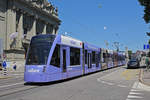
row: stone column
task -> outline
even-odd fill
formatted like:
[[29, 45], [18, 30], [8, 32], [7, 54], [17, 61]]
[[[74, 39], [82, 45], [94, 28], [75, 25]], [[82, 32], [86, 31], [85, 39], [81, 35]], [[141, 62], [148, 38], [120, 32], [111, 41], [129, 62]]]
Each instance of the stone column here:
[[33, 24], [31, 30], [31, 32], [32, 36], [36, 35], [36, 18], [34, 16], [33, 18], [32, 21], [33, 19]]
[[55, 34], [55, 27], [56, 26], [52, 25], [52, 34]]
[[6, 39], [7, 43], [6, 42], [7, 46], [6, 49], [9, 50], [10, 48], [11, 41], [10, 36], [12, 33], [16, 32], [16, 11], [11, 9], [8, 9], [7, 12], [7, 41]]
[[55, 34], [58, 34], [58, 29], [59, 29], [57, 25], [55, 29]]
[[47, 34], [46, 30], [47, 26], [46, 22], [45, 24], [44, 22], [44, 26], [43, 33], [46, 34]]
[[18, 26], [18, 37], [17, 41], [18, 39], [17, 43], [17, 47], [21, 49], [22, 47], [22, 41], [21, 41], [23, 37], [23, 14], [21, 12], [19, 21]]

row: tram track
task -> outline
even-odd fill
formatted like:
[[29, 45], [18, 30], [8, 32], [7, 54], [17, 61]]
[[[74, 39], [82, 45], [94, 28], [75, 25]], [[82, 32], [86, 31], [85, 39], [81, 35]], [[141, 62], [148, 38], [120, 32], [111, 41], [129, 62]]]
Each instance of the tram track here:
[[[65, 79], [64, 81], [62, 80], [60, 81], [53, 82], [42, 84], [27, 84], [23, 81], [21, 81], [17, 83], [9, 84], [1, 85], [0, 88], [0, 98], [3, 97], [4, 97], [17, 94], [21, 92], [26, 92], [26, 91], [42, 87], [42, 86], [53, 85], [59, 83], [65, 82]], [[113, 69], [112, 69], [108, 71], [109, 70], [101, 71], [102, 72], [102, 76], [114, 71], [115, 70], [120, 68], [115, 68]], [[7, 81], [9, 82], [8, 79]]]
[[[21, 82], [19, 85], [19, 83], [15, 85], [15, 84], [9, 86], [10, 85], [5, 85], [9, 87], [7, 87], [7, 88], [4, 86], [5, 87], [0, 87], [0, 89], [2, 89], [4, 90], [0, 90], [3, 92], [0, 92], [0, 97], [2, 97], [14, 94], [25, 91], [36, 88], [40, 87], [38, 86], [31, 86], [25, 85], [25, 84]], [[6, 88], [7, 89], [5, 89], [3, 88]], [[21, 83], [22, 83], [22, 84], [21, 85]]]
[[23, 81], [23, 78], [19, 78], [21, 77], [17, 78], [14, 78], [4, 79], [1, 81], [0, 82], [0, 87], [4, 85], [9, 85], [7, 84], [12, 83], [16, 82], [14, 83], [18, 82]]
[[0, 97], [2, 97], [14, 94], [25, 91], [30, 90], [36, 88], [38, 88], [38, 86], [34, 86], [30, 87], [26, 87], [18, 88], [14, 90], [9, 91], [11, 90], [7, 91], [6, 91], [0, 94]]

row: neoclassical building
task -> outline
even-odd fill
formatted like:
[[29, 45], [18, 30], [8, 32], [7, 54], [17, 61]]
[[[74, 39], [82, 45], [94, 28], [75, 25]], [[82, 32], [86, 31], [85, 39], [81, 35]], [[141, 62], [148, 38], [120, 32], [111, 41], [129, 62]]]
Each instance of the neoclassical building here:
[[46, 0], [0, 0], [0, 38], [4, 53], [7, 59], [13, 60], [16, 59], [24, 59], [25, 57], [24, 55], [27, 50], [31, 37], [35, 35], [42, 34], [57, 34], [59, 26], [61, 22], [59, 18], [58, 17], [58, 9]]

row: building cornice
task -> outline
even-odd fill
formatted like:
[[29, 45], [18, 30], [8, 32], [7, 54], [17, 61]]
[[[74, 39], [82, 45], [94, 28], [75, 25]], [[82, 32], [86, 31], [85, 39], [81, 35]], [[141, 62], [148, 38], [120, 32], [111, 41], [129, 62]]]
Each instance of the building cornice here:
[[[40, 5], [38, 5], [35, 3], [34, 2], [39, 0], [12, 0], [10, 1], [14, 1], [14, 4], [13, 9], [16, 9], [20, 6], [15, 5], [15, 1], [16, 2], [26, 6], [28, 8], [30, 8], [34, 10], [35, 11], [32, 11], [32, 13], [30, 12], [26, 12], [29, 13], [31, 15], [33, 15], [38, 16], [35, 14], [33, 12], [37, 12], [41, 14], [42, 15], [44, 15], [50, 18], [55, 20], [58, 24], [59, 26], [61, 22], [62, 21], [58, 18], [58, 14], [57, 15], [56, 10], [58, 13], [57, 9], [58, 8], [55, 8], [49, 3], [50, 4], [45, 7], [47, 7], [51, 5], [51, 7], [53, 7], [51, 11], [46, 10], [46, 8], [43, 8], [44, 6], [43, 7], [41, 3], [41, 8]], [[24, 10], [24, 9], [19, 8], [19, 9]]]

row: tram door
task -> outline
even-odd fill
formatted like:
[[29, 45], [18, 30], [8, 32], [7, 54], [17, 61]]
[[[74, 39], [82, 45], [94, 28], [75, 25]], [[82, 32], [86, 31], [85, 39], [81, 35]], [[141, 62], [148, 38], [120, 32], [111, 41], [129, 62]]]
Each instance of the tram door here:
[[91, 68], [92, 65], [91, 60], [91, 53], [88, 53], [88, 68]]
[[66, 51], [67, 50], [63, 49], [63, 72], [66, 72]]

